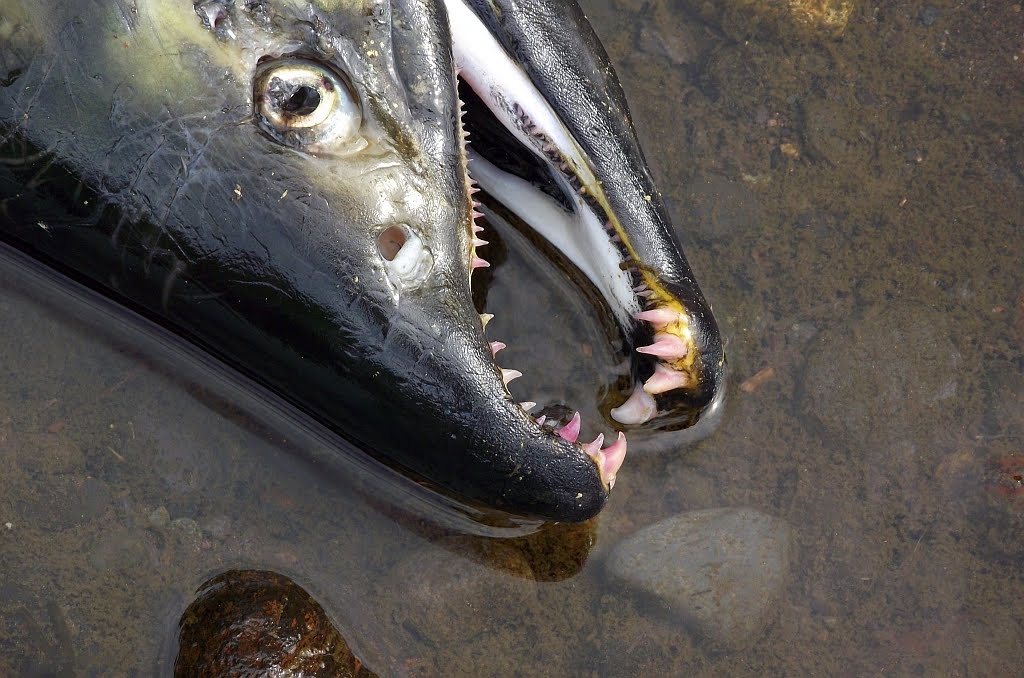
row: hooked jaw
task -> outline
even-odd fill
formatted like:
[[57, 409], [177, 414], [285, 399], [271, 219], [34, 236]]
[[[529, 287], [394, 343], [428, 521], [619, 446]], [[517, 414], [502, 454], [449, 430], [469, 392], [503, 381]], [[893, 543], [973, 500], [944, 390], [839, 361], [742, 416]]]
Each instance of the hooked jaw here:
[[[486, 3], [463, 0], [446, 0], [459, 75], [505, 130], [500, 156], [513, 144], [539, 168], [530, 181], [493, 165], [483, 151], [469, 155], [468, 171], [485, 190], [561, 251], [600, 292], [629, 343], [635, 347], [630, 368], [634, 384], [608, 414], [618, 425], [676, 429], [693, 424], [720, 392], [724, 362], [717, 326], [672, 235], [629, 127], [607, 136], [624, 140], [609, 153], [595, 148], [592, 129], [576, 120], [577, 110], [560, 110], [550, 94], [538, 90], [529, 71], [532, 41], [543, 42], [551, 31], [530, 26], [531, 18], [508, 3], [496, 2], [501, 21], [490, 14]], [[569, 103], [585, 109], [588, 104], [612, 111], [611, 118], [621, 121], [629, 114], [617, 115], [615, 91], [604, 91], [599, 101], [585, 87], [593, 79], [566, 72], [545, 74], [560, 92], [581, 91]], [[535, 185], [543, 176], [564, 195], [559, 202]]]

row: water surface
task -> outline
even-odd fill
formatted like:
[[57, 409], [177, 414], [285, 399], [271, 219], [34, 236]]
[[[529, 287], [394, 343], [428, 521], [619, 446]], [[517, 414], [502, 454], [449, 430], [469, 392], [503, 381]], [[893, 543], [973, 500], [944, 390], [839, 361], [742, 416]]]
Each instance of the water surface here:
[[[279, 421], [166, 345], [148, 342], [55, 294], [13, 283], [8, 269], [0, 297], [0, 675], [151, 675], [168, 667], [177, 619], [202, 581], [228, 567], [264, 567], [288, 574], [320, 600], [365, 663], [383, 675], [1016, 675], [1024, 663], [1024, 491], [1017, 476], [1024, 468], [1024, 82], [1020, 4], [856, 4], [844, 27], [826, 26], [812, 16], [744, 2], [585, 2], [622, 78], [649, 161], [673, 213], [681, 241], [727, 336], [731, 381], [721, 427], [699, 443], [636, 438], [607, 510], [591, 525], [512, 539], [480, 539], [440, 525], [396, 482], [353, 464], [351, 474], [327, 473], [317, 460], [326, 442], [287, 417]], [[795, 536], [788, 576], [763, 630], [734, 650], [711, 649], [680, 624], [609, 580], [602, 565], [621, 538], [686, 510], [745, 505], [787, 521]], [[523, 254], [510, 235], [487, 302], [500, 310], [488, 333], [510, 344], [502, 359], [526, 372], [516, 392], [580, 404], [592, 427], [604, 394], [590, 386], [616, 369], [601, 316], [566, 288], [539, 283], [552, 272]]]

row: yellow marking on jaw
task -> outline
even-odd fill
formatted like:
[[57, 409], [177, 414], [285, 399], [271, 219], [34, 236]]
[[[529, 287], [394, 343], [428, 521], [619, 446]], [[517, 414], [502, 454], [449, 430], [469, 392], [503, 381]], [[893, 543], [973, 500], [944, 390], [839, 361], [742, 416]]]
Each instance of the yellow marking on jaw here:
[[[681, 302], [663, 286], [656, 275], [644, 268], [627, 234], [618, 217], [612, 209], [600, 183], [593, 174], [588, 165], [583, 172], [572, 159], [558, 152], [581, 180], [581, 190], [585, 189], [592, 199], [599, 205], [638, 269], [644, 282], [654, 295], [650, 298], [652, 308], [665, 308], [676, 312], [679, 320], [658, 329], [658, 333], [668, 333], [674, 335], [683, 341], [687, 348], [686, 356], [675, 360], [660, 360], [673, 369], [687, 374], [693, 387], [700, 383], [700, 375], [695, 365], [701, 353], [693, 335], [689, 314]], [[584, 158], [582, 150], [577, 147], [575, 150]], [[650, 196], [645, 196], [646, 201], [650, 201]]]

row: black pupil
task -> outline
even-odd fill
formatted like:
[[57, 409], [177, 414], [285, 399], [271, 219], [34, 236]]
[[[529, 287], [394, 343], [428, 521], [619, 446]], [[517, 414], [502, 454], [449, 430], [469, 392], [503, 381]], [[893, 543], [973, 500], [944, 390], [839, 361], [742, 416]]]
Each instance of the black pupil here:
[[301, 85], [292, 89], [290, 93], [283, 93], [279, 100], [279, 106], [282, 111], [293, 116], [303, 116], [311, 114], [317, 109], [321, 102], [321, 96], [317, 88], [307, 85]]

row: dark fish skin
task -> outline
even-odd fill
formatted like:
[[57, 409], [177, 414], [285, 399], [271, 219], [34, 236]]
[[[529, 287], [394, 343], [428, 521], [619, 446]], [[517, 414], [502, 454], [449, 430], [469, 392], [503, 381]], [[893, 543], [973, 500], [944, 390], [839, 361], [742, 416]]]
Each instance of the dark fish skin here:
[[[274, 145], [252, 125], [251, 83], [239, 79], [203, 51], [209, 44], [173, 52], [188, 83], [146, 84], [146, 34], [156, 32], [144, 11], [129, 14], [116, 41], [90, 24], [110, 20], [112, 2], [84, 2], [73, 7], [23, 6], [36, 39], [6, 44], [0, 52], [0, 71], [10, 82], [0, 89], [0, 239], [156, 320], [290, 400], [377, 457], [438, 488], [473, 503], [517, 515], [578, 522], [598, 513], [609, 493], [596, 465], [579, 447], [542, 430], [511, 400], [499, 377], [472, 302], [467, 258], [470, 202], [460, 157], [455, 78], [443, 6], [424, 0], [396, 0], [369, 14], [322, 11], [303, 3], [263, 3], [261, 7], [281, 10], [270, 19], [250, 18], [235, 4], [228, 18], [235, 34], [268, 32], [267, 54], [297, 48], [347, 73], [388, 166], [365, 168], [361, 159], [331, 161]], [[434, 269], [426, 285], [396, 299], [384, 280], [374, 239], [383, 213], [420, 229], [434, 256]], [[394, 187], [415, 189], [418, 204], [390, 201]], [[124, 49], [124, 60], [106, 64], [97, 58], [112, 47]], [[364, 43], [376, 46], [372, 59], [357, 47]]]

